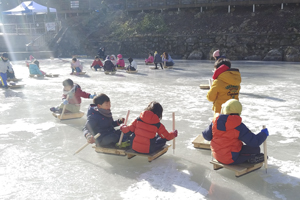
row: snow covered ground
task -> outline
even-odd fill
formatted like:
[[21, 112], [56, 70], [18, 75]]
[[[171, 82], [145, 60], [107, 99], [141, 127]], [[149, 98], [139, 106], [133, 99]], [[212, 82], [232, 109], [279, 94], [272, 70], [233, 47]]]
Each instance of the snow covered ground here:
[[[29, 72], [23, 61], [13, 62], [17, 78], [23, 78], [22, 83], [27, 84], [21, 89], [0, 90], [0, 199], [108, 199], [182, 199], [197, 200], [202, 199], [225, 200], [279, 199], [284, 200], [299, 199], [300, 171], [300, 114], [299, 92], [300, 82], [299, 76], [300, 70], [299, 63], [240, 61], [232, 62], [232, 67], [240, 69], [242, 77], [240, 100], [243, 105], [242, 119], [249, 129], [256, 133], [261, 130], [262, 125], [266, 125], [269, 130], [268, 147], [269, 162], [267, 174], [264, 168], [239, 178], [235, 177], [234, 172], [224, 169], [216, 171], [212, 170], [210, 151], [194, 149], [192, 142], [209, 124], [213, 115], [211, 110], [212, 104], [206, 100], [207, 90], [199, 90], [199, 84], [206, 84], [212, 75], [213, 61], [191, 61], [177, 60], [174, 69], [160, 70], [152, 70], [138, 59], [138, 74], [129, 74], [119, 71], [113, 76], [93, 71], [88, 67], [93, 60], [84, 59], [87, 76], [70, 76], [69, 64], [57, 59], [40, 60], [41, 69], [48, 73], [60, 73], [59, 78], [29, 78]], [[53, 117], [48, 108], [59, 104], [62, 91], [62, 81], [67, 78], [71, 78], [81, 86], [84, 91], [92, 93], [105, 93], [111, 98], [113, 118], [125, 117], [127, 110], [130, 110], [129, 122], [135, 119], [151, 100], [155, 100], [161, 103], [164, 109], [162, 122], [170, 132], [172, 128], [172, 112], [176, 112], [176, 128], [180, 132], [176, 142], [175, 155], [171, 148], [165, 155], [149, 163], [145, 157], [135, 157], [129, 160], [125, 157], [97, 153], [89, 146], [75, 156], [72, 154], [86, 142], [81, 132], [86, 120], [86, 116], [80, 119], [60, 121]], [[84, 99], [80, 109], [86, 112], [91, 99]]]

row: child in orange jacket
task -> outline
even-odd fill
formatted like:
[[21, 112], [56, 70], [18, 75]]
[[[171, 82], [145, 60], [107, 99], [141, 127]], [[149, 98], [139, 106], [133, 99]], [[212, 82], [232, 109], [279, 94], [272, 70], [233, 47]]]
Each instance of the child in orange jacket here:
[[178, 131], [176, 130], [169, 132], [165, 129], [164, 125], [160, 123], [162, 116], [163, 108], [158, 102], [152, 101], [147, 107], [134, 122], [127, 126], [123, 124], [120, 128], [121, 131], [126, 134], [133, 131], [131, 138], [131, 145], [133, 150], [140, 153], [146, 153], [146, 154], [155, 152], [157, 150], [161, 149], [166, 143], [166, 141], [174, 139], [178, 135]]

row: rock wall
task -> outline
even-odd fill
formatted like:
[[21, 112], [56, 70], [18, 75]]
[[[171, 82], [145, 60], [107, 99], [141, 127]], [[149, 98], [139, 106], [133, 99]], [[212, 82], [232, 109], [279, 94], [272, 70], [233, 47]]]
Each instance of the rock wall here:
[[107, 50], [106, 54], [116, 54], [121, 53], [123, 56], [128, 57], [142, 58], [147, 57], [149, 52], [159, 51], [159, 53], [168, 52], [173, 58], [182, 59], [212, 59], [212, 52], [217, 49], [220, 49], [221, 54], [226, 56], [232, 60], [255, 60], [278, 61], [300, 61], [300, 33], [294, 33], [282, 35], [280, 34], [267, 34], [259, 35], [254, 33], [252, 34], [225, 34], [189, 36], [173, 36], [151, 35], [143, 36], [139, 35], [133, 36], [122, 41], [111, 41], [99, 42], [95, 44], [94, 40], [89, 41], [84, 47], [90, 50], [90, 54], [97, 51], [100, 46], [105, 46]]

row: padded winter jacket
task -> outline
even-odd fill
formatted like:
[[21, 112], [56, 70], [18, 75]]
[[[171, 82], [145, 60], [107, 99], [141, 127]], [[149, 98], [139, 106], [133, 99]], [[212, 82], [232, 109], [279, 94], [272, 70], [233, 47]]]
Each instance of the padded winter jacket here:
[[[239, 99], [239, 93], [240, 89], [241, 77], [240, 73], [238, 69], [229, 69], [219, 75], [218, 76], [213, 82], [211, 87], [207, 94], [207, 99], [212, 102], [213, 102], [213, 106], [212, 110], [216, 113], [220, 113], [221, 109], [221, 105], [230, 99]], [[217, 69], [216, 72], [214, 73], [217, 73]]]
[[115, 69], [115, 67], [112, 61], [108, 59], [104, 61], [104, 67], [103, 65], [104, 71], [114, 71]]
[[121, 67], [125, 67], [125, 61], [121, 58], [122, 59], [118, 59], [117, 64], [117, 65]]
[[237, 115], [226, 115], [220, 114], [222, 115], [216, 115], [216, 117], [210, 125], [206, 130], [202, 132], [203, 136], [206, 140], [211, 141], [211, 147], [214, 158], [220, 162], [224, 164], [230, 164], [234, 162], [238, 157], [244, 142], [247, 145], [253, 147], [259, 147], [265, 140], [268, 136], [263, 132], [261, 132], [256, 135], [251, 132], [242, 122], [242, 118]]
[[[89, 98], [90, 97], [90, 93], [87, 93], [81, 90], [81, 87], [77, 84], [74, 83], [75, 90], [74, 92], [70, 92], [69, 94], [69, 98], [68, 100], [69, 104], [80, 104], [81, 102], [81, 97], [85, 98]], [[62, 99], [66, 99], [67, 97], [67, 95], [65, 94], [63, 94]]]
[[97, 65], [102, 66], [103, 66], [103, 65], [100, 59], [98, 61], [94, 60], [91, 66], [93, 67]]
[[139, 118], [138, 118], [128, 126], [123, 128], [122, 130], [124, 133], [128, 133], [130, 131], [135, 133], [135, 136], [132, 143], [132, 149], [138, 152], [143, 153], [149, 153], [151, 145], [155, 145], [155, 141], [154, 139], [157, 132], [160, 137], [168, 140], [172, 140], [175, 136], [172, 132], [170, 133], [165, 129], [164, 125], [160, 123], [160, 120], [156, 114], [155, 114], [151, 111], [145, 111], [140, 114]]
[[97, 139], [101, 142], [102, 138], [111, 133], [114, 133], [115, 131], [114, 127], [121, 125], [117, 122], [119, 121], [114, 121], [112, 117], [107, 117], [103, 115], [99, 112], [97, 107], [95, 104], [91, 104], [88, 109], [87, 116], [87, 121], [85, 125], [83, 131], [85, 137], [87, 133], [91, 133], [93, 135], [97, 135], [95, 134], [99, 133], [101, 134], [99, 138]]

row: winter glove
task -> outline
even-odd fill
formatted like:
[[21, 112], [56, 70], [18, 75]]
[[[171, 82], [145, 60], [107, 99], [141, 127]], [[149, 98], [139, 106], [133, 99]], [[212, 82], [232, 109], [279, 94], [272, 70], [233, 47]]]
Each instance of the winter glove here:
[[92, 99], [97, 95], [94, 95], [90, 94], [89, 98]]
[[173, 133], [176, 138], [178, 135], [178, 131], [176, 130], [175, 130], [170, 133]]
[[92, 144], [95, 143], [95, 138], [89, 133], [87, 133], [86, 136], [87, 142]]
[[123, 118], [118, 119], [117, 121], [119, 125], [124, 123], [125, 119]]
[[64, 99], [63, 102], [64, 105], [67, 105], [69, 103], [67, 99]]
[[269, 136], [269, 133], [267, 128], [263, 129], [260, 131], [263, 132], [268, 136]]
[[120, 128], [121, 131], [126, 134], [127, 133], [131, 130], [126, 126], [128, 125], [121, 125]]

